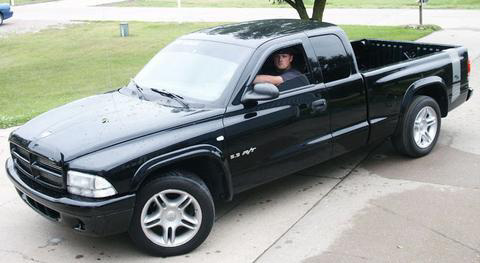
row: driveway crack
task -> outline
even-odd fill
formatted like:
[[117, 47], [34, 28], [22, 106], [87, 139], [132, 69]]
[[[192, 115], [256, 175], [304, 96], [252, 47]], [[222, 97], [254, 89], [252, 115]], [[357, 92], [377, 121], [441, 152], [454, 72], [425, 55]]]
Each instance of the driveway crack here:
[[0, 249], [0, 252], [4, 252], [7, 253], [21, 255], [24, 260], [28, 260], [34, 262], [42, 263], [46, 263], [45, 261], [41, 261], [31, 257], [21, 252], [14, 250], [10, 250]]
[[406, 216], [405, 216], [394, 211], [377, 204], [372, 203], [372, 205], [386, 212], [402, 218], [409, 222], [413, 223], [426, 229], [435, 234], [444, 238], [463, 247], [473, 251], [480, 255], [480, 250], [466, 244], [441, 232], [433, 228], [423, 224]]
[[360, 259], [366, 261], [372, 261], [372, 258], [370, 258], [362, 256], [356, 255], [345, 253], [334, 252], [330, 251], [327, 251], [323, 253], [334, 255], [337, 255], [349, 257]]
[[386, 141], [383, 141], [379, 143], [370, 148], [367, 155], [362, 159], [353, 167], [351, 168], [347, 174], [347, 175], [340, 179], [339, 180], [334, 186], [311, 207], [302, 215], [285, 231], [252, 261], [252, 263], [255, 263], [269, 250], [280, 240], [299, 222], [316, 207], [318, 206], [318, 204], [331, 194], [331, 193], [337, 189], [339, 185], [353, 173], [363, 162], [367, 160], [376, 149]]

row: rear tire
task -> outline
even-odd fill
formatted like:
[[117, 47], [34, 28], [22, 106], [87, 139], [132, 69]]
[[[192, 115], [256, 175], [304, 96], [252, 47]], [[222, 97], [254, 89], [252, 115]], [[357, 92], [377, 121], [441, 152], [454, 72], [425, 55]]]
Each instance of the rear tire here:
[[0, 13], [0, 25], [3, 25], [4, 19], [3, 15]]
[[195, 249], [207, 238], [213, 225], [215, 214], [213, 199], [205, 183], [198, 177], [192, 173], [184, 171], [170, 171], [145, 184], [138, 193], [135, 207], [129, 229], [130, 236], [136, 245], [150, 254], [163, 257], [185, 254]]
[[420, 157], [426, 155], [432, 151], [439, 137], [441, 125], [441, 113], [438, 103], [433, 98], [426, 96], [416, 96], [412, 102], [408, 107], [392, 140], [393, 143], [398, 152], [413, 157]]

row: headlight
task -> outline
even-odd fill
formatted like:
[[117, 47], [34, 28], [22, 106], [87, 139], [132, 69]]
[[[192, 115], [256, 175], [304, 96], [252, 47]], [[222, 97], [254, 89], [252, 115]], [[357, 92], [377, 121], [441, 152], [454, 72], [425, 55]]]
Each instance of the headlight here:
[[69, 193], [82, 196], [89, 197], [99, 198], [111, 196], [117, 194], [117, 192], [113, 186], [105, 179], [101, 177], [83, 173], [75, 171], [68, 171], [67, 176], [67, 188]]

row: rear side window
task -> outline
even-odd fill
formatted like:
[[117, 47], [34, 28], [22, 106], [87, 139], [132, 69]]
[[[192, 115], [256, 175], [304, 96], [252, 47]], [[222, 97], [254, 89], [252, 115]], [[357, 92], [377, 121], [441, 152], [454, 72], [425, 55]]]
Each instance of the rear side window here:
[[329, 82], [349, 77], [351, 73], [351, 59], [347, 55], [344, 47], [341, 41], [337, 36], [333, 35], [324, 35], [322, 36], [314, 37], [310, 39], [313, 46], [323, 74], [324, 82]]

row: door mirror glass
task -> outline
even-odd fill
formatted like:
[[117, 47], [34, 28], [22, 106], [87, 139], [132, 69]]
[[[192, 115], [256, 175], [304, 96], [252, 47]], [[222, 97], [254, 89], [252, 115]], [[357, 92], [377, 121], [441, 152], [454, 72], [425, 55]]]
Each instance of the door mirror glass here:
[[242, 103], [246, 103], [254, 101], [261, 101], [273, 99], [277, 98], [279, 95], [279, 90], [275, 85], [268, 83], [259, 83], [254, 86], [252, 90], [248, 91], [242, 98]]

